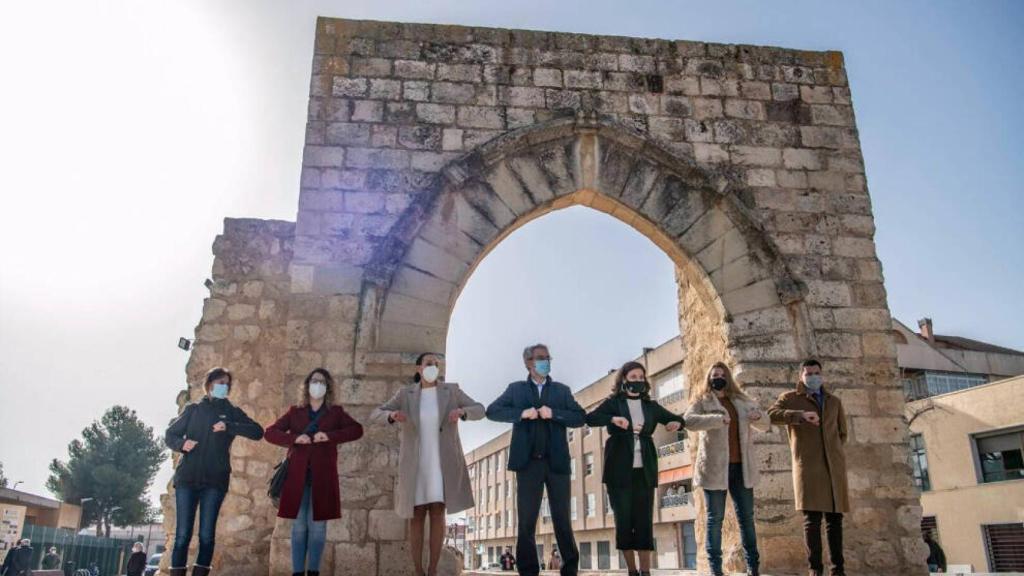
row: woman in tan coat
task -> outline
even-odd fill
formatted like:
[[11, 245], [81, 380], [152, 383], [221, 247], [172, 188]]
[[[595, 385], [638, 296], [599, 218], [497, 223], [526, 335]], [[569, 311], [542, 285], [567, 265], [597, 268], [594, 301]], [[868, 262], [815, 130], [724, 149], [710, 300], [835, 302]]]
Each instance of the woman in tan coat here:
[[689, 429], [700, 431], [697, 455], [694, 467], [694, 483], [703, 489], [706, 501], [707, 531], [705, 546], [712, 573], [716, 576], [722, 575], [721, 529], [724, 518], [726, 493], [731, 497], [739, 526], [749, 576], [759, 575], [759, 558], [753, 514], [754, 497], [753, 490], [759, 479], [758, 462], [752, 437], [753, 428], [767, 431], [771, 426], [761, 408], [735, 382], [727, 365], [720, 361], [711, 366], [704, 381], [697, 385], [695, 401], [687, 410], [684, 417]]
[[371, 420], [401, 425], [401, 440], [398, 484], [395, 494], [395, 510], [400, 517], [410, 518], [411, 555], [417, 576], [423, 576], [422, 558], [423, 540], [426, 515], [430, 515], [430, 554], [427, 575], [435, 576], [445, 532], [445, 514], [458, 512], [474, 506], [470, 481], [458, 431], [458, 421], [463, 420], [478, 420], [484, 417], [485, 407], [473, 400], [455, 384], [444, 383], [441, 374], [441, 360], [438, 355], [426, 353], [417, 358], [417, 371], [412, 383], [402, 388], [386, 403], [374, 410]]

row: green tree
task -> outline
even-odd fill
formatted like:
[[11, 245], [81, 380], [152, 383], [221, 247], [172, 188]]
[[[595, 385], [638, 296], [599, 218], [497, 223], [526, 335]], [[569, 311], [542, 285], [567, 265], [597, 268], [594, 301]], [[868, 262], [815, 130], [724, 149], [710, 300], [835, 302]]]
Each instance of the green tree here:
[[5, 474], [3, 464], [4, 463], [0, 462], [0, 488], [7, 488], [9, 483], [8, 479]]
[[165, 458], [163, 443], [154, 436], [152, 428], [144, 424], [137, 416], [135, 411], [123, 406], [112, 406], [102, 417], [83, 430], [81, 439], [75, 439], [68, 446], [68, 460], [64, 462], [54, 458], [49, 467], [51, 473], [47, 481], [47, 488], [64, 501], [75, 503], [88, 499], [83, 505], [83, 520], [86, 525], [96, 523], [98, 536], [109, 536], [111, 524], [124, 525], [139, 523], [152, 518], [153, 512], [149, 506], [146, 495], [161, 464]]

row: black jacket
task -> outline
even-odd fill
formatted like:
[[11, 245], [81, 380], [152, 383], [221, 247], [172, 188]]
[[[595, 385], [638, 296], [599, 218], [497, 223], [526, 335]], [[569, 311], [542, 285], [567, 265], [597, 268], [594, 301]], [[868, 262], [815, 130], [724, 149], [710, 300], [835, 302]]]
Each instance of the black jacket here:
[[[619, 394], [607, 399], [585, 418], [589, 426], [606, 426], [609, 437], [605, 446], [603, 482], [611, 486], [630, 487], [634, 454], [634, 434], [632, 430], [632, 421], [625, 395]], [[644, 414], [644, 425], [639, 435], [643, 467], [648, 486], [652, 487], [657, 485], [658, 471], [658, 457], [652, 436], [657, 425], [675, 422], [685, 425], [683, 417], [672, 413], [653, 400], [642, 400], [642, 407]], [[611, 424], [611, 418], [622, 416], [631, 422], [627, 430]]]
[[142, 576], [145, 568], [147, 558], [145, 552], [133, 552], [128, 561], [126, 568], [126, 576]]
[[54, 553], [46, 553], [43, 558], [41, 565], [43, 570], [55, 569], [59, 569], [61, 563], [60, 556]]
[[19, 546], [19, 547], [9, 550], [3, 565], [4, 576], [26, 576], [31, 574], [31, 563], [33, 551], [32, 546]]
[[[263, 435], [263, 428], [226, 399], [214, 399], [208, 396], [195, 403], [187, 405], [181, 415], [170, 423], [165, 435], [165, 443], [170, 449], [183, 454], [174, 474], [174, 484], [197, 488], [211, 487], [227, 491], [231, 472], [230, 459], [230, 447], [236, 435], [259, 441]], [[187, 454], [181, 450], [186, 440], [194, 440], [198, 444]], [[219, 421], [226, 422], [226, 431], [214, 432], [212, 428]]]
[[546, 385], [552, 387], [546, 391], [547, 405], [552, 411], [552, 420], [522, 420], [521, 413], [527, 409], [540, 407], [540, 399], [533, 383], [529, 380], [515, 382], [509, 385], [503, 394], [487, 407], [486, 415], [490, 420], [514, 424], [513, 428], [507, 468], [511, 471], [523, 470], [529, 464], [534, 435], [546, 430], [549, 435], [547, 445], [549, 465], [552, 472], [562, 474], [570, 474], [570, 459], [566, 432], [566, 428], [581, 427], [584, 423], [585, 412], [576, 402], [569, 387], [548, 378]]

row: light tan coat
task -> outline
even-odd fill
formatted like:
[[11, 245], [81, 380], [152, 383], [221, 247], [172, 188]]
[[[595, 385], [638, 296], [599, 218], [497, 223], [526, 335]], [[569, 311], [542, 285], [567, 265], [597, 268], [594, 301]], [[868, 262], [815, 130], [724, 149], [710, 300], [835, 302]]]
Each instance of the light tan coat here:
[[[439, 440], [441, 467], [443, 479], [445, 505], [448, 513], [454, 513], [473, 507], [474, 500], [458, 429], [458, 423], [449, 422], [448, 416], [451, 411], [461, 407], [465, 411], [465, 420], [478, 420], [484, 418], [485, 408], [462, 391], [456, 383], [441, 383], [437, 385], [438, 412], [442, 422]], [[395, 511], [400, 517], [411, 518], [413, 513], [419, 464], [419, 413], [421, 392], [420, 383], [411, 383], [398, 391], [390, 400], [373, 411], [371, 421], [388, 424], [389, 413], [400, 410], [408, 417], [405, 423], [394, 422], [392, 426], [400, 426], [401, 442], [395, 501]]]
[[[705, 394], [689, 406], [684, 416], [686, 429], [690, 431], [700, 431], [697, 442], [698, 446], [693, 478], [694, 484], [708, 490], [726, 490], [728, 486], [729, 456], [729, 435], [728, 426], [723, 419], [728, 413], [726, 409], [714, 394]], [[759, 473], [755, 449], [751, 431], [753, 427], [763, 432], [769, 430], [771, 425], [767, 417], [755, 401], [735, 396], [733, 403], [737, 413], [744, 482], [746, 488], [754, 488], [759, 480]], [[751, 423], [748, 416], [753, 413], [761, 417], [756, 421]]]

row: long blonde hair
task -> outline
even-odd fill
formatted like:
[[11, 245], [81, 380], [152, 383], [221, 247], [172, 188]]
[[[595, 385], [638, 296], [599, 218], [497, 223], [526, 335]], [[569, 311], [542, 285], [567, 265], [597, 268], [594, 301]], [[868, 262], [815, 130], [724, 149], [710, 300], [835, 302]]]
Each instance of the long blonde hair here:
[[704, 380], [696, 385], [697, 397], [713, 396], [715, 393], [711, 386], [712, 373], [716, 368], [722, 370], [727, 384], [724, 390], [725, 395], [731, 399], [738, 398], [749, 400], [750, 398], [733, 378], [732, 372], [728, 365], [719, 361], [711, 365], [707, 371]]

